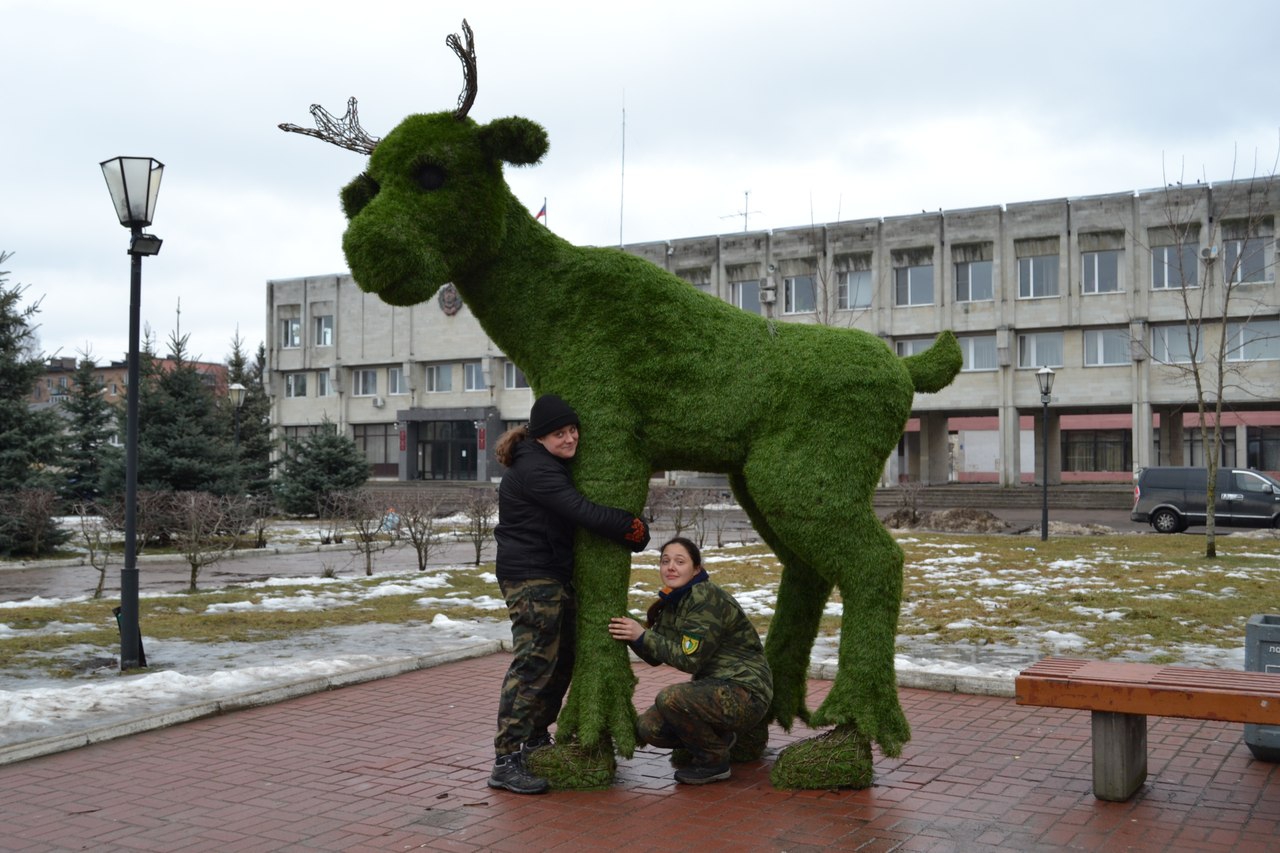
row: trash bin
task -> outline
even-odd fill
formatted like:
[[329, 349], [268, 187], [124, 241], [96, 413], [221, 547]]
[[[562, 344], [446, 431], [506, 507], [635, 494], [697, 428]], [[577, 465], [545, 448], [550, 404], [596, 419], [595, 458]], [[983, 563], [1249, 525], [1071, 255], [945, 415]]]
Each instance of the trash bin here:
[[[1275, 673], [1280, 674], [1280, 615], [1259, 614], [1250, 617], [1246, 625], [1246, 642], [1245, 669], [1249, 671]], [[1245, 724], [1244, 729], [1244, 740], [1256, 759], [1280, 763], [1280, 726]]]

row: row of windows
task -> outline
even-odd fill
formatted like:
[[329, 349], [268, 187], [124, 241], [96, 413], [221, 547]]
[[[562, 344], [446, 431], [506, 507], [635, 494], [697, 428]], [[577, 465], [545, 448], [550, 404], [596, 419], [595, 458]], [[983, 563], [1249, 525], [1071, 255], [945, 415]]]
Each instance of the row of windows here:
[[[291, 372], [284, 375], [284, 397], [299, 398], [308, 396], [310, 384], [314, 389], [314, 397], [327, 397], [336, 393], [331, 381], [329, 370]], [[383, 368], [355, 368], [350, 371], [352, 396], [373, 396], [380, 394], [379, 381], [383, 373]], [[453, 390], [454, 364], [429, 364], [425, 368], [424, 390], [429, 393], [448, 392]], [[489, 384], [482, 361], [463, 362], [463, 391], [488, 391]], [[385, 394], [389, 396], [410, 394], [410, 388], [402, 366], [385, 367]], [[504, 365], [504, 388], [510, 390], [529, 387], [526, 377], [512, 362], [506, 361]]]
[[[288, 317], [280, 319], [280, 345], [282, 349], [299, 348], [303, 346], [303, 332], [302, 319], [298, 317]], [[312, 335], [311, 344], [315, 347], [332, 347], [334, 343], [334, 318], [332, 314], [312, 317]]]
[[[1199, 244], [1185, 243], [1151, 248], [1151, 288], [1159, 290], [1200, 286], [1201, 252]], [[1273, 280], [1274, 242], [1268, 237], [1225, 241], [1225, 261], [1220, 265], [1224, 276], [1230, 276], [1231, 283], [1253, 283]], [[1111, 249], [1081, 253], [1080, 289], [1083, 294], [1117, 293], [1123, 290], [1123, 249]], [[1058, 253], [1018, 257], [1018, 299], [1052, 298], [1061, 295]], [[893, 296], [895, 308], [935, 304], [935, 275], [933, 262], [897, 265], [893, 270]], [[967, 260], [954, 262], [954, 302], [978, 302], [994, 300], [993, 260]], [[836, 310], [853, 310], [872, 306], [872, 270], [861, 269], [841, 272], [836, 276]], [[784, 277], [781, 296], [783, 314], [815, 313], [818, 289], [814, 275]], [[750, 280], [731, 283], [729, 301], [741, 309], [761, 314], [761, 281]], [[990, 244], [982, 244], [987, 248], [979, 253], [990, 254]]]
[[[1280, 319], [1255, 320], [1227, 323], [1226, 359], [1232, 362], [1280, 360]], [[1152, 326], [1149, 347], [1150, 357], [1162, 363], [1177, 364], [1203, 361], [1205, 354], [1197, 327], [1189, 329], [1183, 324]], [[1083, 367], [1128, 365], [1132, 359], [1130, 332], [1126, 326], [1083, 330]], [[1018, 334], [1017, 339], [1017, 364], [1018, 368], [1065, 367], [1064, 331]], [[996, 370], [999, 366], [996, 334], [958, 337], [964, 359], [962, 371]], [[895, 341], [897, 355], [907, 356], [922, 352], [932, 345], [934, 338], [915, 338]]]

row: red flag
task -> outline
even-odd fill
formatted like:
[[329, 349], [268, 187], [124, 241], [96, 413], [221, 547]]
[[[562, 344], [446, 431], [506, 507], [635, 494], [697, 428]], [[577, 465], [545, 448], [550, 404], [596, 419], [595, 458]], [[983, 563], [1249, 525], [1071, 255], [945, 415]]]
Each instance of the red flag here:
[[535, 220], [541, 219], [545, 217], [547, 212], [546, 207], [546, 203], [544, 199], [544, 203], [541, 208], [539, 212], [535, 215]]

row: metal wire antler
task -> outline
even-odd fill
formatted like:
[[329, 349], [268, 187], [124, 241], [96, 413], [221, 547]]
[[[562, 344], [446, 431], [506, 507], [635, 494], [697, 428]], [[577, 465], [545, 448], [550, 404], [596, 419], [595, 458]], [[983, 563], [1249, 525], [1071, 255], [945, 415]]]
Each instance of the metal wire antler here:
[[462, 22], [462, 29], [466, 39], [465, 49], [456, 33], [446, 37], [446, 44], [457, 54], [463, 65], [464, 87], [459, 97], [454, 115], [457, 120], [465, 119], [474, 102], [478, 91], [477, 74], [477, 66], [473, 34], [465, 18]]
[[357, 100], [354, 96], [348, 99], [346, 114], [339, 120], [320, 105], [314, 103], [310, 108], [310, 112], [316, 124], [316, 129], [305, 128], [289, 123], [282, 123], [277, 126], [282, 130], [311, 136], [358, 153], [371, 154], [380, 138], [369, 136], [359, 124]]

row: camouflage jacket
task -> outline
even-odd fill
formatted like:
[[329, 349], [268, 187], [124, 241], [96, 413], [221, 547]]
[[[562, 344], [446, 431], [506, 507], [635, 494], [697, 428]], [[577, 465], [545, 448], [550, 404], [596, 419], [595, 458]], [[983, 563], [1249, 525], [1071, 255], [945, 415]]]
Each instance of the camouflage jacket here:
[[655, 625], [647, 630], [632, 647], [641, 658], [651, 665], [667, 664], [692, 675], [694, 679], [716, 679], [728, 681], [743, 687], [767, 703], [772, 699], [772, 678], [759, 635], [735, 599], [715, 583], [704, 581], [694, 585], [672, 610], [669, 606], [661, 612]]

